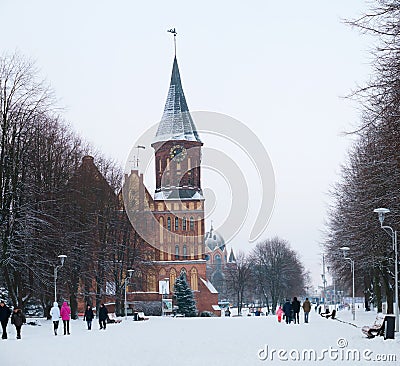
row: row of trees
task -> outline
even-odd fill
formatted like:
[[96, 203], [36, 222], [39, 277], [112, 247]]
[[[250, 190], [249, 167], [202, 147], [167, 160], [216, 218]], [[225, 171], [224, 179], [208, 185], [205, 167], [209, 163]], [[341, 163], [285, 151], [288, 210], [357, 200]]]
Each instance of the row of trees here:
[[385, 218], [385, 224], [391, 225], [395, 228], [399, 227], [400, 219], [400, 70], [400, 2], [392, 0], [379, 0], [373, 2], [370, 11], [358, 19], [349, 21], [347, 23], [365, 33], [376, 37], [376, 47], [373, 53], [373, 73], [367, 85], [355, 91], [352, 96], [360, 101], [363, 114], [360, 126], [354, 133], [357, 138], [342, 169], [342, 179], [332, 188], [333, 203], [328, 213], [326, 247], [329, 261], [341, 283], [351, 285], [351, 274], [348, 263], [344, 260], [340, 248], [346, 246], [350, 248], [348, 255], [355, 260], [356, 288], [359, 296], [364, 293], [367, 305], [371, 300], [381, 312], [382, 297], [386, 296], [388, 303], [388, 311], [393, 312], [394, 258], [391, 237], [380, 229], [377, 215], [372, 211], [379, 207], [388, 207], [392, 212]]
[[[115, 194], [121, 190], [122, 172], [115, 163], [102, 157], [72, 131], [63, 120], [55, 103], [55, 96], [44, 81], [39, 80], [34, 64], [15, 54], [10, 56], [0, 57], [0, 250], [0, 283], [4, 283], [10, 300], [14, 306], [24, 308], [31, 299], [40, 300], [44, 308], [49, 308], [53, 300], [54, 269], [59, 254], [68, 255], [65, 265], [59, 272], [59, 290], [72, 294], [70, 299], [73, 315], [77, 312], [78, 285], [90, 304], [94, 295], [98, 306], [107, 286], [107, 276], [112, 273], [115, 281], [109, 290], [117, 294], [117, 301], [122, 298], [126, 269], [133, 266], [133, 262], [142, 260], [141, 242], [123, 213], [116, 215], [122, 207]], [[88, 153], [96, 157], [96, 168], [89, 158], [82, 160]]]
[[306, 294], [306, 289], [310, 282], [310, 278], [309, 274], [305, 269], [300, 260], [297, 253], [291, 248], [288, 242], [280, 238], [276, 237], [258, 243], [254, 249], [247, 254], [239, 252], [236, 258], [236, 265], [228, 267], [226, 273], [227, 288], [232, 297], [238, 305], [238, 311], [240, 312], [244, 303], [256, 303], [268, 306], [268, 312], [272, 311], [274, 313], [277, 305], [285, 299]]

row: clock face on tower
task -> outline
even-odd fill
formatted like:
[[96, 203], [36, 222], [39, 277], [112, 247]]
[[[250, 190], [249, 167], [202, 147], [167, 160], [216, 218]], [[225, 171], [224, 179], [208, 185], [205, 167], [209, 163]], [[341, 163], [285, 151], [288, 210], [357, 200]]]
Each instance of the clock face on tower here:
[[181, 162], [186, 158], [187, 154], [186, 148], [184, 146], [180, 145], [173, 145], [170, 150], [170, 154], [169, 154], [171, 159], [175, 159], [175, 161], [180, 162]]

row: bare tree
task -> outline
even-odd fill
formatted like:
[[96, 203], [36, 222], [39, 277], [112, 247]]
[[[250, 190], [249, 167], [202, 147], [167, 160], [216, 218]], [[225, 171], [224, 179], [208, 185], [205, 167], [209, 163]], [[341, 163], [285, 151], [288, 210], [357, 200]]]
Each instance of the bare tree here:
[[232, 295], [236, 297], [238, 309], [238, 314], [240, 314], [243, 306], [245, 293], [251, 284], [252, 283], [252, 279], [251, 264], [248, 257], [242, 252], [239, 252], [236, 257], [236, 265], [228, 267], [226, 271], [226, 275], [227, 289]]

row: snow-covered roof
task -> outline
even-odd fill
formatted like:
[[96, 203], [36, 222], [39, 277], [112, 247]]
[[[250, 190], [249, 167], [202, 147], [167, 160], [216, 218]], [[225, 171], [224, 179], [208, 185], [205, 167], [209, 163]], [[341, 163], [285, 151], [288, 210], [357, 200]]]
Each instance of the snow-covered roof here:
[[201, 192], [193, 189], [168, 189], [170, 190], [163, 189], [162, 191], [158, 192], [156, 192], [154, 196], [154, 200], [177, 200], [181, 201], [186, 200], [204, 200], [204, 198]]
[[208, 288], [211, 293], [218, 293], [218, 292], [209, 280], [204, 280], [204, 279], [200, 277], [200, 278], [204, 285]]
[[159, 124], [153, 143], [157, 142], [175, 140], [179, 140], [196, 141], [201, 142], [194, 123], [189, 111], [183, 90], [176, 56], [174, 59], [171, 80], [163, 115]]

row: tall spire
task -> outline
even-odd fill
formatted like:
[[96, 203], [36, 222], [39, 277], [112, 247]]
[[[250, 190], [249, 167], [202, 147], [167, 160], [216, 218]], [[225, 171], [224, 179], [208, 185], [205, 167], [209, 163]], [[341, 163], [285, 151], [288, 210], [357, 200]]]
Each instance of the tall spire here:
[[[183, 91], [179, 69], [177, 59], [175, 54], [172, 71], [171, 79], [166, 102], [164, 109], [163, 115], [159, 124], [155, 138], [153, 142], [157, 142], [173, 140], [184, 140], [201, 142], [188, 108], [185, 96]], [[175, 50], [176, 53], [176, 33], [175, 28], [167, 31], [174, 34]]]

